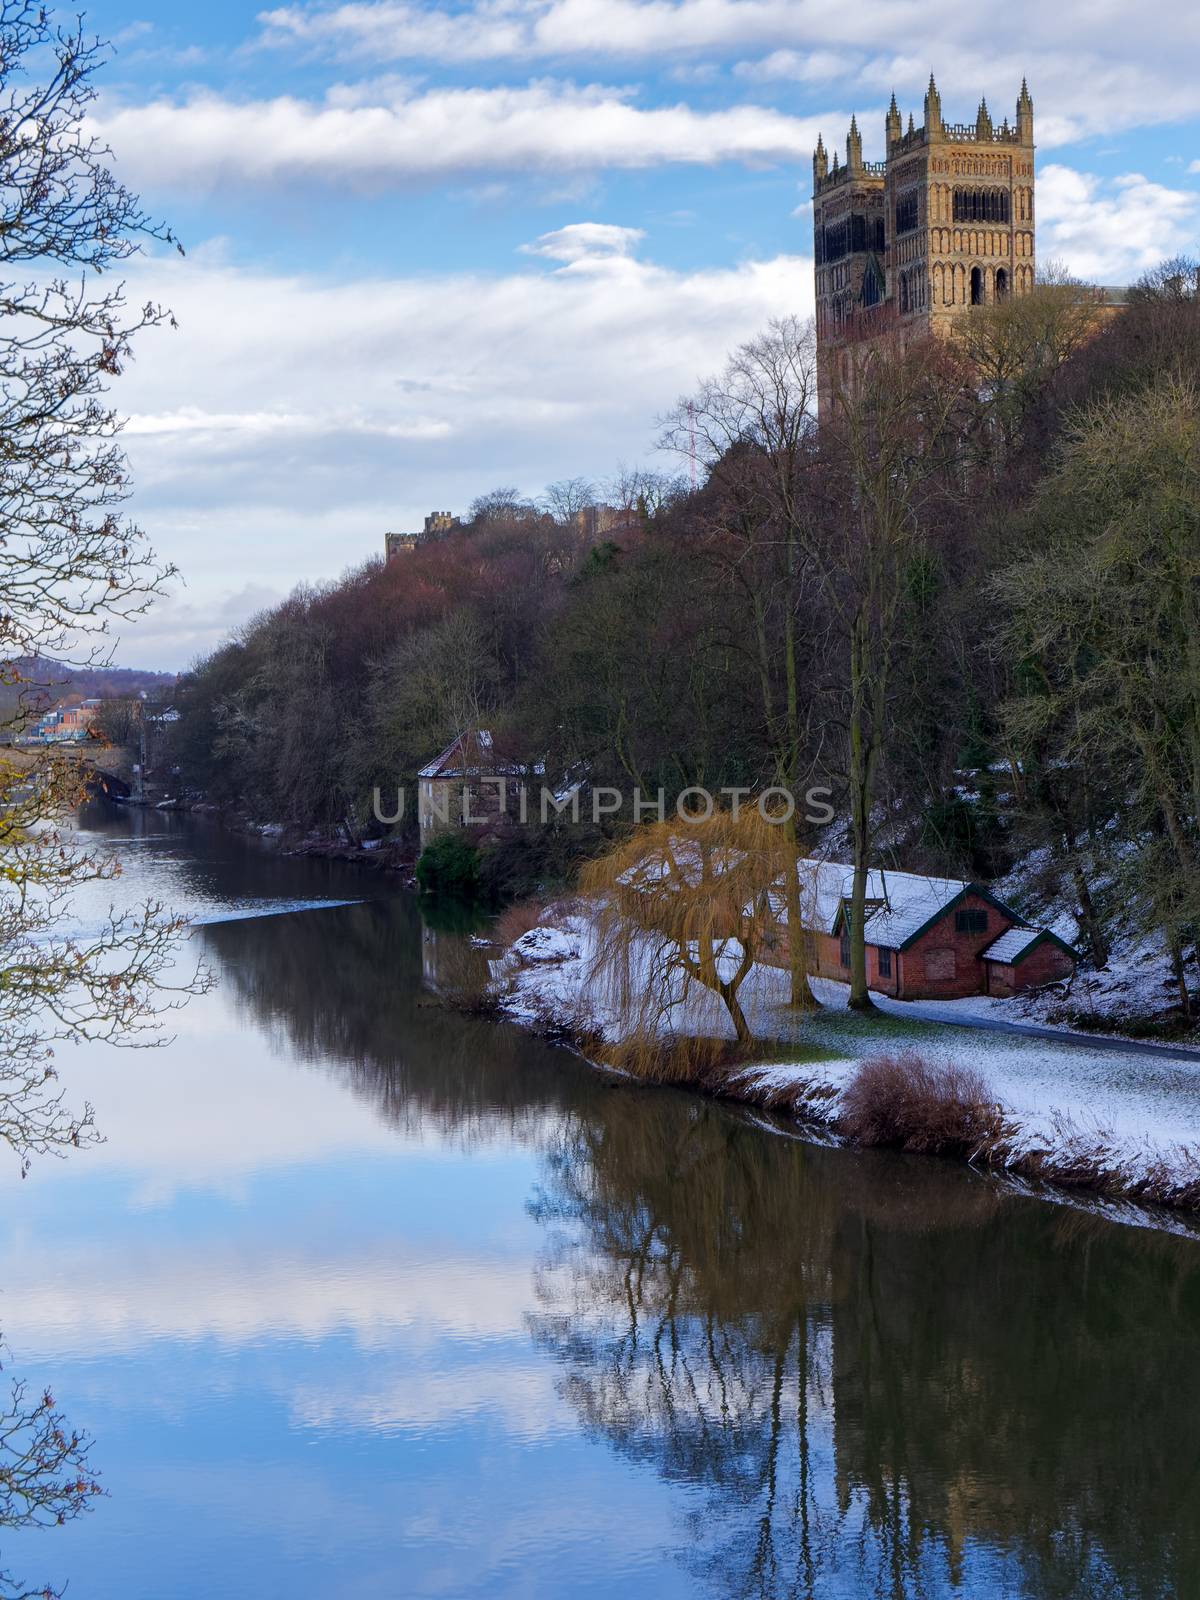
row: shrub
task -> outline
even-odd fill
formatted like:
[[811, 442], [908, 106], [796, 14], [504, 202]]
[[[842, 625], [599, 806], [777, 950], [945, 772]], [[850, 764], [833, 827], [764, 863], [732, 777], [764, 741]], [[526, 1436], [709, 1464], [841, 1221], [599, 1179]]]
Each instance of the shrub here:
[[416, 867], [417, 882], [422, 892], [462, 899], [473, 899], [477, 893], [479, 880], [479, 856], [475, 846], [455, 833], [445, 833], [434, 839], [422, 852]]
[[578, 864], [594, 855], [609, 844], [600, 830], [589, 825], [527, 828], [486, 848], [480, 858], [480, 883], [482, 891], [490, 901], [499, 905], [535, 897], [566, 883], [572, 878]]
[[895, 1055], [880, 1055], [861, 1061], [843, 1096], [837, 1123], [839, 1130], [862, 1145], [891, 1147], [915, 1152], [972, 1155], [1007, 1131], [1003, 1113], [979, 1072], [952, 1064], [933, 1065], [911, 1050]]
[[530, 899], [509, 906], [498, 916], [494, 925], [495, 938], [502, 947], [509, 948], [524, 934], [540, 923], [546, 903], [539, 899]]

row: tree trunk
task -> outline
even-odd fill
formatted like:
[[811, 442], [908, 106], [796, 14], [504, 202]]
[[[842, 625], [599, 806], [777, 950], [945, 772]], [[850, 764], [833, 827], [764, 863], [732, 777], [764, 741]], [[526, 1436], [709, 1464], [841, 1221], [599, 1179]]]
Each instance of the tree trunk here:
[[849, 1002], [850, 1009], [865, 1011], [875, 1009], [868, 992], [865, 944], [865, 901], [869, 865], [871, 761], [869, 750], [868, 714], [866, 704], [865, 624], [861, 614], [854, 619], [851, 637], [850, 783], [853, 876], [850, 921], [851, 980]]
[[1071, 871], [1080, 911], [1080, 918], [1087, 936], [1094, 965], [1101, 970], [1107, 967], [1109, 958], [1109, 947], [1092, 899], [1087, 878], [1077, 857], [1073, 838], [1069, 834], [1066, 841], [1071, 857]]
[[740, 1045], [748, 1044], [753, 1040], [753, 1035], [735, 990], [732, 985], [721, 983], [718, 988], [728, 1011], [735, 1030], [736, 1042]]
[[1191, 1014], [1191, 1001], [1186, 979], [1186, 971], [1183, 956], [1182, 943], [1175, 929], [1170, 929], [1167, 935], [1173, 974], [1176, 982], [1180, 1005], [1186, 1017]]
[[809, 982], [809, 964], [806, 958], [808, 936], [803, 924], [803, 910], [798, 873], [799, 848], [794, 815], [786, 825], [788, 844], [785, 884], [785, 897], [788, 931], [788, 946], [790, 981], [790, 1006], [801, 1011], [814, 1011], [820, 1008]]

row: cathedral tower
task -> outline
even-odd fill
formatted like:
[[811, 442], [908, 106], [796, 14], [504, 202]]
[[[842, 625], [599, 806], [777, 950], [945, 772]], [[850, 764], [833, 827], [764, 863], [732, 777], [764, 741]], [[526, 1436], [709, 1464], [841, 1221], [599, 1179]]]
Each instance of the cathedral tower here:
[[875, 331], [894, 324], [916, 336], [945, 330], [972, 307], [1030, 291], [1034, 280], [1034, 157], [1032, 100], [1023, 81], [1013, 123], [994, 124], [984, 100], [973, 124], [944, 123], [940, 95], [931, 75], [919, 128], [910, 114], [905, 131], [894, 94], [885, 119], [885, 160], [864, 163], [857, 121], [852, 118], [843, 166], [835, 153], [831, 165], [820, 137], [813, 158], [816, 319], [823, 404], [835, 376], [850, 380], [850, 348]]

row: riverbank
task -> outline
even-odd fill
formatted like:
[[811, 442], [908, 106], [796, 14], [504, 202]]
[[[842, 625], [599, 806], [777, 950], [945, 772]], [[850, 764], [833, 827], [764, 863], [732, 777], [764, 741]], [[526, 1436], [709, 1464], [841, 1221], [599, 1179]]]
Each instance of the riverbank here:
[[337, 861], [399, 876], [405, 888], [415, 888], [416, 847], [392, 838], [354, 838], [344, 829], [303, 829], [278, 821], [259, 821], [245, 813], [229, 811], [209, 801], [170, 795], [158, 784], [144, 796], [123, 798], [119, 804], [143, 809], [184, 814], [210, 822], [239, 836], [257, 839], [285, 856]]
[[[844, 986], [814, 979], [819, 1011], [799, 1015], [788, 1006], [788, 975], [773, 968], [755, 967], [741, 994], [761, 1055], [755, 1060], [739, 1059], [722, 1007], [714, 994], [693, 988], [663, 1009], [664, 1061], [668, 1039], [688, 1035], [728, 1041], [716, 1057], [700, 1065], [672, 1060], [671, 1081], [784, 1116], [849, 1143], [873, 1143], [954, 1155], [1028, 1181], [1091, 1192], [1111, 1199], [1200, 1211], [1200, 1054], [1182, 1048], [1135, 1046], [1047, 1029], [1031, 1035], [980, 1025], [965, 1029], [892, 1001], [869, 1016], [848, 1011]], [[541, 1034], [568, 1039], [600, 1065], [620, 1065], [621, 1016], [598, 972], [590, 920], [577, 909], [551, 909], [542, 922], [524, 934], [492, 965], [492, 999], [501, 1013]], [[849, 1109], [866, 1069], [884, 1060], [918, 1062], [944, 1084], [965, 1071], [975, 1075], [983, 1091], [978, 1104], [958, 1118], [955, 1133], [934, 1138], [930, 1127], [889, 1128], [886, 1137], [859, 1138]], [[932, 1121], [945, 1122], [945, 1100], [933, 1110]]]

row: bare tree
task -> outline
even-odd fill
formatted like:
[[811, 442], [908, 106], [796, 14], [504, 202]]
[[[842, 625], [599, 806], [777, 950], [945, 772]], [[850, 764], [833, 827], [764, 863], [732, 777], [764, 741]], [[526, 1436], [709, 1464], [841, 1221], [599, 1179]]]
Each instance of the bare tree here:
[[[89, 1439], [68, 1425], [48, 1389], [33, 1395], [25, 1382], [11, 1379], [6, 1396], [0, 1397], [0, 1529], [20, 1530], [61, 1525], [88, 1508], [102, 1491], [88, 1464]], [[58, 1592], [42, 1584], [35, 1590], [24, 1590], [10, 1574], [0, 1570], [0, 1596], [7, 1600], [53, 1600]]]
[[[27, 661], [48, 657], [80, 667], [105, 660], [113, 625], [144, 611], [173, 570], [157, 564], [141, 532], [119, 514], [130, 485], [119, 438], [121, 420], [105, 396], [139, 333], [168, 316], [155, 304], [131, 310], [108, 274], [147, 238], [168, 239], [108, 170], [109, 152], [85, 131], [104, 47], [84, 37], [80, 23], [59, 29], [37, 5], [6, 0], [0, 6], [0, 305], [0, 670], [10, 684], [28, 677]], [[115, 877], [113, 864], [73, 849], [54, 824], [78, 795], [67, 766], [47, 760], [29, 770], [6, 756], [0, 771], [0, 1133], [26, 1167], [34, 1153], [70, 1149], [92, 1136], [90, 1108], [67, 1110], [55, 1083], [53, 1056], [58, 1042], [83, 1039], [144, 1043], [156, 1012], [194, 988], [163, 992], [180, 922], [154, 904], [111, 918], [99, 932], [76, 936], [62, 931], [72, 888], [87, 880]]]
[[542, 507], [559, 523], [565, 525], [572, 524], [580, 513], [595, 504], [597, 499], [597, 488], [588, 478], [574, 477], [548, 484], [541, 499]]
[[469, 509], [469, 519], [475, 523], [503, 522], [524, 520], [535, 513], [536, 508], [532, 502], [521, 495], [517, 487], [508, 485], [495, 488], [475, 498]]
[[668, 474], [641, 467], [633, 467], [621, 464], [612, 478], [603, 485], [605, 499], [625, 514], [639, 512], [643, 518], [650, 519], [683, 498], [688, 491], [689, 484], [686, 476]]
[[882, 334], [855, 349], [851, 380], [835, 390], [830, 418], [821, 431], [825, 470], [840, 475], [839, 510], [812, 545], [813, 569], [841, 635], [843, 670], [838, 718], [843, 725], [853, 882], [850, 912], [852, 1008], [869, 1009], [865, 947], [866, 888], [874, 850], [880, 769], [888, 742], [905, 736], [892, 720], [893, 667], [898, 658], [911, 586], [928, 549], [932, 509], [960, 492], [962, 459], [976, 416], [973, 386], [957, 354], [938, 339], [907, 345], [898, 330]]
[[[749, 628], [735, 628], [730, 640], [745, 651], [758, 684], [766, 746], [774, 765], [769, 781], [798, 797], [820, 754], [814, 743], [813, 697], [804, 679], [815, 641], [811, 637], [811, 608], [806, 607], [806, 584], [822, 512], [816, 420], [816, 351], [813, 324], [791, 317], [773, 321], [765, 333], [737, 349], [720, 375], [706, 381], [665, 419], [661, 442], [665, 448], [700, 461], [711, 491], [701, 549], [719, 568], [730, 593], [744, 601], [737, 614], [749, 618]], [[785, 876], [792, 961], [792, 1005], [814, 1006], [803, 948], [799, 886], [795, 869]], [[794, 810], [785, 828], [795, 859], [801, 855]]]
[[1096, 291], [1052, 262], [1042, 268], [1032, 292], [976, 307], [954, 323], [954, 335], [978, 383], [991, 425], [987, 435], [993, 443], [993, 465], [998, 472], [1022, 439], [1036, 403], [1056, 371], [1099, 330], [1105, 314]]

